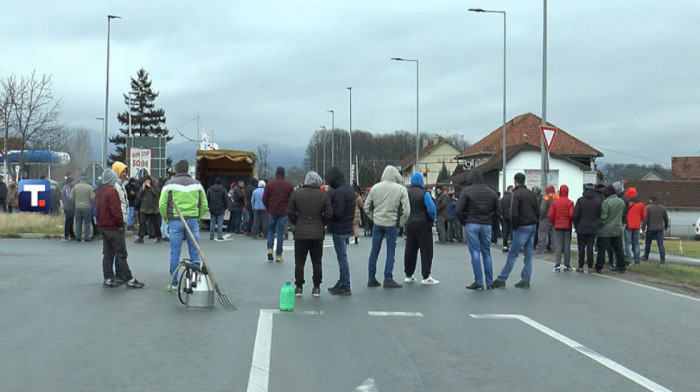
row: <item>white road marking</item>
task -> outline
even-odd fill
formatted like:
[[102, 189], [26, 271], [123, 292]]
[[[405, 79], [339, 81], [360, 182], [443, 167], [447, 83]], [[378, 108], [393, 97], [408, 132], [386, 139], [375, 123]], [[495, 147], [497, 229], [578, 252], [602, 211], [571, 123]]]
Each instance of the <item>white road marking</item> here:
[[423, 314], [419, 312], [394, 312], [374, 311], [368, 311], [369, 316], [387, 316], [408, 317], [423, 317]]
[[573, 349], [621, 375], [653, 392], [670, 392], [670, 390], [602, 355], [563, 335], [523, 315], [505, 314], [470, 314], [471, 317], [477, 319], [512, 319], [519, 320], [526, 324], [555, 339]]
[[[270, 359], [273, 323], [273, 316], [282, 312], [275, 309], [261, 309], [260, 312], [254, 346], [252, 362], [247, 392], [268, 392], [270, 366]], [[322, 311], [297, 311], [293, 314], [310, 315], [322, 315]]]
[[597, 277], [610, 279], [621, 282], [636, 286], [671, 295], [690, 300], [697, 302], [700, 302], [700, 298], [697, 298], [682, 294], [663, 289], [656, 287], [634, 282], [612, 276], [601, 274], [591, 274]]

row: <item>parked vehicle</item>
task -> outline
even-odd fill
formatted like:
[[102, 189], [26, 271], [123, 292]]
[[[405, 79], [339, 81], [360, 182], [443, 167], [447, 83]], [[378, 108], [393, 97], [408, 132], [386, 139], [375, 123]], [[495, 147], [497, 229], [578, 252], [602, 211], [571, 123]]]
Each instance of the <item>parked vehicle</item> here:
[[700, 218], [698, 218], [696, 222], [696, 223], [693, 224], [694, 228], [694, 240], [698, 241], [699, 239], [700, 241]]

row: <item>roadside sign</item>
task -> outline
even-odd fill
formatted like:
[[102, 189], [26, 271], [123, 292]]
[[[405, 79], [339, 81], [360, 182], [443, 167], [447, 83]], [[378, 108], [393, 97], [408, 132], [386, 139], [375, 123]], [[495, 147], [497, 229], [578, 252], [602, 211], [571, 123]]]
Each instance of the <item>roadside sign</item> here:
[[547, 126], [540, 126], [540, 129], [545, 141], [545, 144], [548, 152], [549, 150], [550, 152], [553, 141], [556, 136], [558, 129], [559, 128]]

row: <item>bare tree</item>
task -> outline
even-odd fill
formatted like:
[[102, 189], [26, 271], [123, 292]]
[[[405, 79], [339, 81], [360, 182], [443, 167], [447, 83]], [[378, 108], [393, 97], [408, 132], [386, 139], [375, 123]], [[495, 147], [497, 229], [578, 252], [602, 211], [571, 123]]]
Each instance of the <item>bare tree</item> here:
[[[61, 128], [58, 123], [62, 103], [62, 99], [55, 100], [51, 90], [52, 82], [50, 75], [44, 75], [38, 80], [34, 71], [30, 77], [23, 77], [18, 81], [16, 77], [12, 76], [2, 81], [2, 86], [10, 100], [10, 109], [14, 133], [20, 142], [20, 150], [25, 150], [27, 146], [60, 136]], [[20, 153], [19, 169], [20, 173], [24, 172], [24, 155]]]
[[[10, 127], [12, 127], [11, 105], [11, 101], [8, 89], [3, 88], [0, 92], [0, 126], [3, 132], [3, 141], [2, 146], [0, 146], [3, 157], [7, 156], [9, 132]], [[7, 159], [4, 159], [3, 168], [3, 175], [7, 176], [8, 170], [8, 164]], [[2, 86], [5, 87], [5, 80], [2, 81]]]
[[270, 149], [268, 144], [265, 143], [259, 146], [258, 146], [259, 178], [268, 178], [269, 172], [270, 172], [269, 153]]

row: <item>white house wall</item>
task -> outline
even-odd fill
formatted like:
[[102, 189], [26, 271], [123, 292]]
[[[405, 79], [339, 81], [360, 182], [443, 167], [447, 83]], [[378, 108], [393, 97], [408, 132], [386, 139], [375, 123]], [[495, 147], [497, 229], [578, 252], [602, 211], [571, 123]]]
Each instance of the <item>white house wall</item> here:
[[[559, 185], [566, 184], [569, 188], [569, 198], [575, 202], [582, 194], [582, 189], [584, 182], [584, 172], [579, 167], [566, 161], [556, 159], [550, 156], [549, 162], [550, 170], [559, 170], [559, 184], [554, 184], [558, 192]], [[506, 174], [506, 185], [513, 185], [513, 177], [518, 172], [525, 173], [526, 170], [539, 170], [541, 167], [541, 154], [537, 151], [524, 151], [515, 156], [514, 158], [507, 162]], [[499, 184], [498, 189], [502, 189], [502, 171], [499, 175]]]
[[[444, 161], [448, 171], [448, 174], [451, 175], [457, 166], [457, 162], [454, 158], [460, 151], [448, 144], [442, 144], [425, 156], [420, 156], [419, 160], [421, 171], [424, 173], [424, 180], [426, 184], [435, 184]], [[404, 184], [410, 184], [410, 178], [415, 171], [415, 165], [410, 166], [410, 172], [404, 174]], [[427, 176], [425, 176], [426, 166], [427, 168]]]

